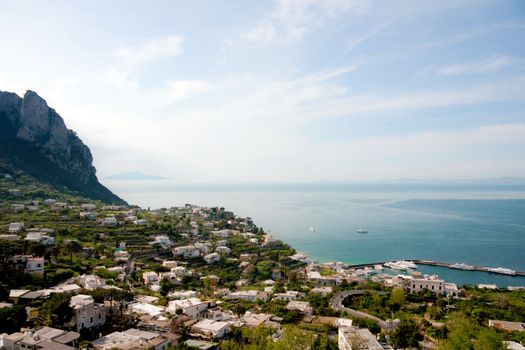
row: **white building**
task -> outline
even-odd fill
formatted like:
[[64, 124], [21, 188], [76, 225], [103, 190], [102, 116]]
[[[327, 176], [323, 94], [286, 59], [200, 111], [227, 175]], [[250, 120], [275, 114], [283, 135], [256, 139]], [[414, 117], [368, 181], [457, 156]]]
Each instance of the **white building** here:
[[167, 297], [173, 299], [183, 299], [194, 298], [197, 296], [197, 292], [196, 291], [188, 290], [184, 290], [182, 291], [174, 291], [168, 294]]
[[35, 275], [43, 275], [44, 271], [44, 258], [42, 257], [28, 257], [25, 269], [26, 272]]
[[339, 326], [338, 331], [338, 346], [339, 350], [383, 350], [383, 348], [372, 333], [368, 329], [364, 328], [357, 328], [350, 326]]
[[98, 207], [94, 204], [89, 203], [85, 203], [80, 205], [81, 209], [89, 211], [94, 210]]
[[72, 297], [70, 302], [70, 306], [74, 312], [74, 320], [76, 327], [77, 332], [84, 328], [91, 328], [100, 326], [104, 324], [106, 319], [106, 309], [104, 304], [95, 303], [93, 297], [88, 295], [79, 294]]
[[220, 256], [219, 254], [215, 252], [215, 253], [208, 254], [203, 257], [207, 264], [210, 264], [221, 261], [220, 260]]
[[116, 250], [114, 254], [114, 260], [118, 262], [127, 262], [130, 257], [131, 256], [129, 252], [125, 250]]
[[187, 298], [189, 299], [174, 300], [170, 301], [166, 310], [171, 313], [176, 314], [178, 309], [181, 309], [183, 314], [193, 318], [198, 319], [202, 318], [203, 312], [210, 307], [213, 303], [209, 301], [202, 301], [197, 298]]
[[201, 254], [208, 254], [210, 251], [211, 247], [211, 243], [207, 242], [196, 242], [194, 245], [195, 248], [199, 250]]
[[303, 301], [291, 301], [287, 304], [286, 309], [291, 310], [297, 310], [304, 314], [304, 315], [308, 317], [312, 316], [313, 312], [313, 308], [310, 306], [309, 302]]
[[104, 279], [98, 276], [94, 275], [85, 275], [85, 274], [79, 277], [79, 284], [85, 289], [90, 290], [94, 290], [99, 288], [103, 288], [107, 285], [106, 284]]
[[162, 262], [162, 266], [169, 268], [174, 268], [178, 266], [178, 262], [174, 260], [165, 260]]
[[47, 232], [28, 232], [25, 239], [27, 241], [39, 242], [46, 245], [52, 245], [56, 242], [54, 237], [50, 237]]
[[154, 237], [154, 242], [153, 240], [152, 244], [158, 244], [162, 247], [168, 249], [166, 248], [170, 248], [173, 244], [173, 243], [169, 238], [167, 235], [159, 235]]
[[179, 280], [185, 276], [189, 276], [191, 275], [191, 271], [182, 266], [177, 266], [179, 267], [172, 268], [171, 270], [176, 276]]
[[20, 238], [21, 237], [15, 234], [3, 234], [1, 235], [0, 236], [0, 240], [4, 240], [8, 241], [19, 240]]
[[10, 233], [18, 233], [24, 230], [24, 223], [16, 222], [14, 222], [9, 224], [9, 229], [8, 229]]
[[435, 276], [423, 276], [425, 277], [408, 279], [405, 281], [405, 285], [408, 286], [408, 291], [412, 294], [416, 294], [426, 289], [436, 294], [443, 294], [455, 297], [459, 296], [459, 290], [456, 284], [452, 283], [447, 283], [440, 279]]
[[194, 245], [189, 245], [187, 246], [181, 246], [173, 248], [172, 252], [174, 256], [182, 256], [187, 259], [195, 258], [200, 257], [201, 253]]
[[79, 212], [79, 218], [84, 219], [94, 219], [98, 217], [98, 213], [94, 211], [83, 211]]
[[219, 238], [228, 238], [232, 236], [231, 230], [227, 229], [225, 229], [221, 230], [211, 231], [212, 235]]
[[153, 305], [149, 303], [145, 302], [135, 302], [137, 303], [130, 304], [129, 307], [133, 312], [140, 314], [146, 314], [152, 316], [156, 316], [160, 315], [164, 312], [165, 308], [160, 306]]
[[222, 255], [229, 255], [231, 253], [231, 249], [225, 246], [218, 246], [217, 248], [216, 246], [215, 252]]
[[173, 345], [175, 345], [180, 336], [168, 333], [163, 335], [156, 333], [132, 328], [122, 332], [114, 332], [98, 339], [92, 342], [94, 349], [99, 350], [122, 349], [120, 350], [143, 349], [163, 350]]
[[146, 226], [148, 225], [148, 221], [144, 219], [138, 219], [133, 221], [134, 225], [139, 226]]
[[230, 323], [221, 321], [216, 321], [205, 319], [192, 326], [192, 331], [201, 334], [206, 337], [212, 339], [216, 339], [221, 338], [225, 335], [230, 332]]
[[506, 347], [506, 349], [511, 350], [525, 350], [525, 346], [524, 346], [519, 343], [512, 341], [503, 341], [503, 343]]
[[128, 223], [132, 223], [138, 219], [137, 216], [133, 215], [127, 215], [129, 216], [124, 216], [124, 221]]
[[160, 276], [156, 273], [152, 271], [146, 271], [148, 272], [144, 272], [143, 275], [144, 284], [147, 286], [147, 285], [158, 284], [160, 283]]
[[103, 219], [102, 219], [101, 223], [103, 226], [112, 227], [119, 225], [117, 220], [114, 216], [110, 216]]
[[242, 291], [232, 292], [228, 294], [223, 298], [228, 299], [238, 299], [245, 300], [253, 302], [255, 302], [258, 300], [266, 301], [268, 298], [268, 293], [264, 291], [254, 290], [249, 290], [245, 291]]
[[76, 332], [72, 332], [50, 327], [42, 327], [35, 330], [30, 330], [23, 333], [19, 332], [8, 335], [9, 334], [0, 334], [0, 348], [7, 350], [32, 349], [59, 350], [72, 350], [76, 349], [77, 342], [80, 334]]
[[296, 291], [287, 291], [283, 293], [277, 293], [274, 295], [274, 299], [277, 300], [290, 301], [294, 300], [303, 299], [305, 295], [304, 294], [304, 293]]

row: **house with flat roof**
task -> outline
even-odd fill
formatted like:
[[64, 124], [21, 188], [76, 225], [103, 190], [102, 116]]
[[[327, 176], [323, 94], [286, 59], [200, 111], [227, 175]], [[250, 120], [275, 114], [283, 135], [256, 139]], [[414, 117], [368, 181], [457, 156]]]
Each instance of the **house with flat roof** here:
[[8, 229], [9, 233], [18, 233], [23, 231], [24, 229], [24, 223], [20, 222], [14, 222], [9, 224], [9, 228]]
[[221, 338], [230, 332], [230, 323], [222, 321], [214, 321], [209, 319], [205, 319], [192, 326], [192, 332], [200, 334], [204, 337], [210, 339], [216, 339]]
[[231, 292], [224, 296], [225, 299], [238, 299], [245, 300], [253, 302], [255, 302], [258, 300], [266, 301], [268, 298], [268, 293], [264, 291], [256, 290], [247, 290], [245, 291], [241, 291]]
[[305, 295], [304, 293], [297, 291], [287, 291], [283, 293], [276, 293], [273, 298], [276, 300], [289, 301], [301, 299], [303, 299]]
[[491, 327], [511, 332], [514, 331], [522, 332], [525, 331], [525, 323], [523, 322], [515, 322], [499, 320], [489, 320], [488, 324], [490, 328]]
[[220, 261], [220, 257], [219, 253], [215, 252], [213, 253], [211, 253], [204, 256], [203, 258], [206, 262], [208, 264], [212, 264]]
[[293, 300], [295, 301], [291, 301], [287, 304], [286, 309], [291, 310], [297, 310], [304, 314], [304, 315], [308, 317], [312, 316], [313, 312], [313, 308], [310, 306], [309, 302], [303, 301], [297, 301]]
[[88, 290], [94, 290], [99, 288], [103, 288], [107, 285], [106, 284], [104, 279], [98, 276], [94, 275], [85, 275], [85, 274], [79, 277], [79, 285]]
[[8, 350], [31, 349], [67, 350], [75, 350], [80, 334], [76, 332], [67, 331], [50, 327], [42, 327], [36, 330], [32, 330], [22, 333], [18, 332], [9, 335], [5, 334], [0, 335], [0, 345], [2, 349]]
[[146, 349], [163, 350], [173, 345], [177, 345], [181, 336], [171, 333], [167, 333], [161, 334], [132, 328], [122, 332], [113, 332], [92, 342], [93, 347], [97, 350], [119, 349], [123, 350]]
[[167, 311], [171, 313], [177, 313], [177, 310], [180, 309], [182, 313], [192, 318], [199, 319], [203, 317], [205, 311], [209, 308], [216, 305], [211, 301], [202, 301], [198, 298], [186, 298], [188, 299], [173, 300], [168, 303]]
[[344, 325], [338, 327], [338, 346], [339, 350], [383, 350], [383, 348], [376, 338], [368, 329], [364, 328], [357, 328], [352, 326], [348, 326]]

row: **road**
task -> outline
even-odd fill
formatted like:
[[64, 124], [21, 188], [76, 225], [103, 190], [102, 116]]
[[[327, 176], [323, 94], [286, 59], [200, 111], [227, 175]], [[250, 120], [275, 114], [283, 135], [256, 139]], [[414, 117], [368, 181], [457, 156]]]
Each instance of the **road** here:
[[369, 292], [366, 290], [349, 290], [347, 291], [343, 291], [338, 293], [334, 296], [330, 302], [332, 308], [338, 311], [344, 311], [348, 314], [354, 317], [370, 319], [378, 323], [380, 327], [384, 329], [388, 329], [388, 323], [381, 319], [372, 315], [360, 311], [345, 307], [342, 302], [346, 298], [350, 296], [363, 295], [367, 294]]

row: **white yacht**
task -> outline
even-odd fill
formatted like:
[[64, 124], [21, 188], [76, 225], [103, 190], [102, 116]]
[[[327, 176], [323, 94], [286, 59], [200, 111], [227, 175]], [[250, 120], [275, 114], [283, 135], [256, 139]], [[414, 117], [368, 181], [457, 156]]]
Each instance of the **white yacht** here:
[[388, 262], [384, 264], [386, 267], [397, 270], [403, 270], [416, 269], [417, 267], [417, 265], [411, 261], [399, 260], [401, 261], [392, 262]]
[[451, 265], [450, 264], [450, 268], [455, 269], [468, 270], [470, 271], [475, 270], [474, 266], [463, 263], [456, 263]]
[[489, 268], [488, 271], [490, 272], [502, 274], [511, 275], [515, 275], [516, 273], [516, 271], [511, 269], [500, 267], [496, 268]]

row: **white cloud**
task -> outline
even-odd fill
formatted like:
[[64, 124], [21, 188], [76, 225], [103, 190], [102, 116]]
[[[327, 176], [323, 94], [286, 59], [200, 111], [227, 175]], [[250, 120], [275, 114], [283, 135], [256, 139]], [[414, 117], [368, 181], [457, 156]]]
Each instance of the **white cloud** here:
[[164, 58], [172, 58], [181, 54], [183, 38], [177, 35], [173, 35], [162, 38], [153, 38], [148, 40], [140, 45], [135, 47], [131, 46], [117, 49], [116, 54], [121, 64], [128, 66], [135, 66], [151, 61]]
[[241, 33], [241, 38], [247, 42], [258, 43], [265, 43], [269, 42], [275, 38], [277, 34], [276, 27], [271, 23], [266, 22], [261, 24], [253, 29], [243, 33]]
[[208, 91], [212, 88], [212, 84], [208, 82], [200, 80], [185, 80], [179, 81], [171, 80], [167, 82], [168, 87], [167, 91], [168, 99], [173, 101], [180, 100], [193, 96], [193, 95]]
[[337, 18], [346, 13], [351, 11], [357, 13], [365, 12], [368, 8], [368, 1], [340, 0], [278, 0], [273, 8], [255, 27], [245, 31], [241, 35], [241, 39], [252, 44], [264, 44], [275, 40], [292, 41], [300, 41], [310, 31], [324, 24], [326, 21]]
[[176, 35], [172, 35], [162, 38], [151, 38], [137, 46], [122, 47], [115, 50], [116, 61], [102, 72], [96, 79], [100, 80], [102, 83], [111, 85], [116, 88], [135, 92], [139, 91], [139, 85], [134, 74], [139, 66], [165, 59], [173, 58], [182, 54], [182, 48], [183, 38]]
[[505, 67], [513, 64], [516, 60], [511, 57], [502, 55], [493, 55], [489, 57], [478, 61], [461, 64], [457, 64], [445, 66], [438, 69], [437, 72], [442, 75], [447, 75], [447, 76], [463, 74], [476, 73], [491, 73], [496, 72]]
[[[119, 88], [109, 84], [100, 84], [99, 77], [66, 80], [52, 100], [59, 102], [52, 105], [93, 149], [96, 164], [102, 176], [129, 170], [136, 170], [168, 176], [180, 182], [205, 181], [304, 181], [416, 177], [426, 178], [445, 177], [474, 177], [478, 171], [481, 177], [525, 174], [525, 162], [514, 155], [496, 151], [500, 145], [515, 144], [515, 148], [525, 147], [522, 136], [525, 132], [525, 124], [490, 125], [466, 130], [443, 132], [416, 132], [410, 135], [390, 137], [368, 137], [366, 133], [339, 141], [312, 138], [303, 132], [319, 121], [328, 125], [338, 125], [340, 118], [352, 118], [358, 126], [361, 119], [376, 118], [379, 122], [394, 115], [446, 106], [477, 104], [520, 98], [525, 88], [525, 80], [521, 77], [496, 83], [459, 89], [356, 94], [344, 84], [337, 83], [338, 78], [353, 71], [356, 66], [341, 66], [297, 76], [293, 79], [267, 82], [256, 76], [243, 76], [226, 79], [221, 84], [200, 80], [170, 80], [161, 87], [152, 90]], [[220, 98], [210, 102], [206, 94], [195, 104], [168, 103], [204, 93], [211, 92]], [[494, 149], [496, 153], [490, 154], [484, 148]], [[97, 100], [96, 106], [88, 103]]]

